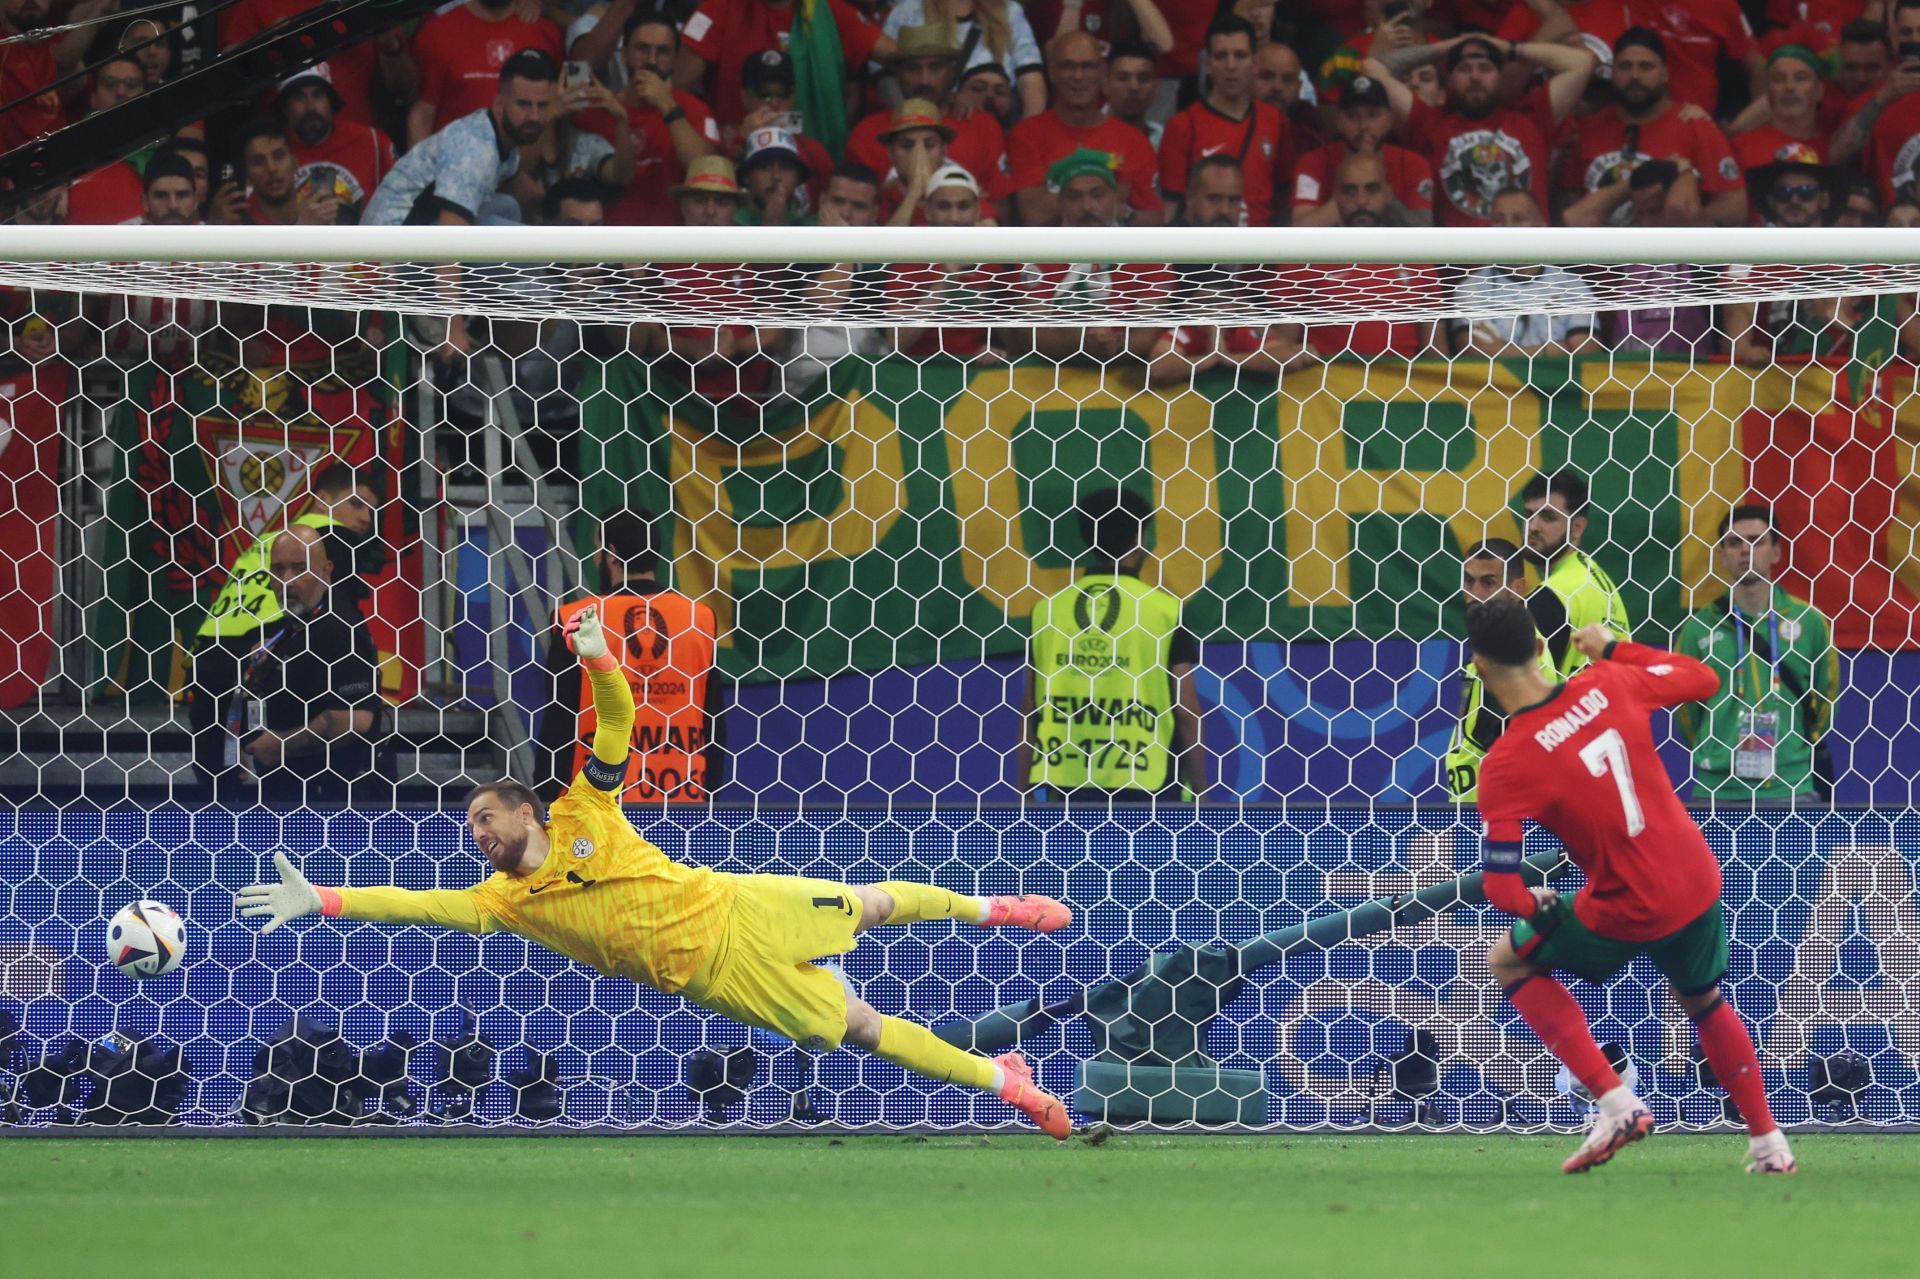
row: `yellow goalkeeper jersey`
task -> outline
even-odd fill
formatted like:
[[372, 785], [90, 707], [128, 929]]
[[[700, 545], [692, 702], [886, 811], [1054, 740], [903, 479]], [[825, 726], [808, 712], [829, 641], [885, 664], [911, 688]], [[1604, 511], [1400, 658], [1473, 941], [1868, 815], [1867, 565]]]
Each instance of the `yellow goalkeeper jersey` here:
[[[632, 828], [613, 793], [595, 784], [591, 763], [552, 807], [546, 829], [551, 848], [541, 868], [523, 877], [498, 872], [469, 889], [416, 891], [387, 887], [340, 888], [340, 915], [352, 919], [437, 925], [471, 933], [509, 931], [605, 973], [635, 978], [667, 993], [678, 992], [694, 977], [727, 928], [737, 890], [735, 876], [674, 862]], [[623, 751], [632, 719], [631, 696], [623, 676], [593, 673], [596, 695], [610, 699], [600, 721]], [[616, 752], [596, 735], [596, 753], [609, 756]], [[623, 774], [617, 765], [605, 769], [616, 787]], [[625, 699], [623, 727], [618, 701]]]

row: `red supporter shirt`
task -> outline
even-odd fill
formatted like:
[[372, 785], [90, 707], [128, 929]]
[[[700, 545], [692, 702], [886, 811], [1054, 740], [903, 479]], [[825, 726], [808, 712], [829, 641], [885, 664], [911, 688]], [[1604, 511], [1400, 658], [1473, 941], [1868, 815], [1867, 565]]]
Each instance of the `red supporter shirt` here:
[[[1379, 153], [1390, 186], [1401, 205], [1413, 213], [1432, 209], [1434, 192], [1433, 170], [1424, 157], [1403, 147], [1388, 143], [1383, 145]], [[1332, 200], [1334, 193], [1333, 176], [1348, 154], [1344, 142], [1335, 141], [1302, 155], [1297, 163], [1292, 202], [1297, 206], [1316, 207]]]
[[1574, 901], [1579, 921], [1603, 937], [1645, 942], [1673, 934], [1709, 910], [1721, 893], [1721, 871], [1700, 830], [1676, 794], [1655, 745], [1649, 717], [1654, 709], [1703, 699], [1719, 688], [1719, 677], [1699, 660], [1624, 641], [1613, 646], [1609, 660], [1593, 663], [1540, 704], [1515, 712], [1480, 767], [1478, 803], [1485, 827], [1485, 863], [1490, 875], [1518, 871], [1524, 820], [1531, 818], [1556, 836], [1588, 880]]
[[[375, 88], [379, 78], [377, 54], [373, 40], [364, 41], [329, 55], [327, 61], [333, 85], [342, 98], [341, 114], [363, 124], [373, 124], [372, 112]], [[225, 49], [250, 40], [264, 31], [316, 7], [313, 0], [240, 0], [230, 8], [219, 12], [217, 27], [220, 46]]]
[[1917, 163], [1920, 159], [1920, 93], [1911, 93], [1898, 99], [1885, 109], [1872, 130], [1861, 166], [1879, 183], [1884, 202], [1892, 202], [1900, 188], [1910, 186], [1915, 180]]
[[140, 222], [144, 215], [144, 189], [141, 175], [128, 163], [120, 161], [94, 171], [75, 181], [70, 188], [68, 222], [77, 225], [114, 225]]
[[[32, 95], [32, 100], [0, 115], [0, 154], [63, 127], [68, 121], [58, 92], [50, 87], [59, 75], [50, 43], [16, 43], [0, 45], [0, 106]], [[11, 34], [4, 27], [0, 27], [0, 34]]]
[[[1566, 11], [1573, 22], [1584, 46], [1598, 58], [1600, 67], [1611, 67], [1613, 45], [1619, 36], [1637, 22], [1626, 0], [1588, 0], [1582, 4], [1567, 6]], [[1524, 4], [1514, 4], [1494, 31], [1499, 38], [1514, 43], [1532, 39], [1540, 26], [1540, 16]]]
[[1787, 133], [1773, 125], [1767, 124], [1733, 136], [1730, 140], [1736, 162], [1744, 172], [1785, 158], [1786, 153], [1797, 148], [1812, 148], [1824, 163], [1827, 156], [1830, 139], [1826, 133], [1818, 133], [1813, 137], [1801, 138]]
[[[1702, 195], [1713, 196], [1743, 185], [1742, 170], [1723, 131], [1710, 119], [1682, 120], [1680, 103], [1672, 101], [1656, 119], [1635, 126], [1626, 122], [1611, 108], [1581, 120], [1561, 183], [1567, 190], [1581, 194], [1593, 192], [1627, 176], [1642, 162], [1681, 154], [1699, 171]], [[1631, 130], [1634, 147], [1627, 146]]]
[[1240, 159], [1244, 177], [1247, 225], [1272, 225], [1275, 189], [1283, 174], [1291, 170], [1293, 159], [1290, 123], [1278, 109], [1265, 101], [1255, 102], [1249, 115], [1236, 120], [1222, 114], [1202, 99], [1174, 115], [1167, 123], [1159, 146], [1161, 192], [1173, 198], [1184, 195], [1194, 165], [1203, 157], [1225, 155]]
[[[1433, 305], [1442, 297], [1438, 274], [1428, 265], [1315, 265], [1280, 268], [1272, 284], [1278, 305], [1304, 313], [1330, 301], [1352, 306], [1374, 304], [1384, 308]], [[1390, 356], [1412, 360], [1430, 352], [1431, 321], [1374, 319], [1353, 322], [1309, 323], [1305, 330], [1306, 345], [1323, 359], [1346, 355], [1369, 358]]]
[[[1159, 7], [1173, 35], [1173, 48], [1159, 58], [1156, 69], [1162, 78], [1175, 78], [1193, 75], [1199, 68], [1208, 30], [1215, 18], [1215, 7], [1192, 0], [1175, 0]], [[1048, 37], [1039, 37], [1043, 49]]]
[[305, 147], [289, 134], [289, 144], [295, 162], [297, 186], [310, 187], [323, 192], [330, 190], [343, 204], [362, 211], [368, 199], [395, 164], [394, 145], [384, 132], [339, 115], [328, 138], [316, 147]]
[[[981, 184], [987, 199], [998, 200], [1010, 193], [1005, 133], [997, 120], [987, 112], [975, 111], [963, 120], [945, 115], [944, 122], [955, 131], [955, 137], [947, 146], [947, 159], [962, 166]], [[884, 180], [893, 167], [887, 147], [879, 141], [879, 135], [890, 130], [893, 112], [882, 110], [863, 117], [851, 131], [846, 150], [847, 158], [867, 165]]]
[[1439, 224], [1455, 226], [1485, 226], [1493, 198], [1504, 188], [1516, 186], [1532, 190], [1542, 209], [1549, 208], [1547, 177], [1555, 125], [1548, 93], [1543, 85], [1514, 104], [1498, 108], [1479, 120], [1435, 108], [1416, 98], [1403, 130], [1408, 141], [1425, 155], [1435, 171], [1438, 194], [1435, 204]]
[[1161, 202], [1157, 184], [1158, 165], [1152, 145], [1140, 130], [1107, 114], [1092, 127], [1076, 128], [1066, 125], [1051, 108], [1014, 126], [1008, 147], [1013, 191], [1045, 186], [1048, 168], [1081, 146], [1118, 156], [1120, 182], [1132, 208], [1160, 210]]
[[558, 62], [565, 58], [563, 33], [557, 24], [545, 18], [529, 23], [513, 15], [497, 21], [484, 21], [463, 5], [433, 17], [414, 35], [413, 54], [421, 74], [419, 100], [435, 105], [437, 127], [442, 127], [475, 111], [490, 107], [497, 96], [500, 67], [516, 52], [529, 48], [545, 51]]
[[1662, 34], [1668, 53], [1670, 92], [1679, 102], [1696, 104], [1711, 113], [1715, 108], [1719, 90], [1717, 60], [1721, 56], [1740, 63], [1754, 47], [1754, 35], [1737, 0], [1645, 0], [1639, 21]]
[[[679, 222], [678, 204], [669, 190], [686, 176], [664, 115], [650, 104], [625, 106], [634, 140], [635, 175], [605, 212], [609, 225], [673, 225]], [[675, 89], [674, 98], [692, 127], [719, 150], [721, 138], [716, 120], [703, 101], [689, 93]], [[578, 117], [580, 127], [613, 142], [616, 132], [614, 122], [603, 110], [592, 110]]]
[[[683, 26], [683, 45], [710, 66], [710, 100], [719, 104], [718, 117], [724, 125], [738, 124], [744, 113], [740, 71], [748, 55], [764, 49], [787, 50], [793, 17], [800, 0], [781, 9], [770, 8], [761, 0], [705, 0]], [[833, 14], [848, 72], [856, 72], [867, 64], [883, 30], [841, 0], [824, 0]]]

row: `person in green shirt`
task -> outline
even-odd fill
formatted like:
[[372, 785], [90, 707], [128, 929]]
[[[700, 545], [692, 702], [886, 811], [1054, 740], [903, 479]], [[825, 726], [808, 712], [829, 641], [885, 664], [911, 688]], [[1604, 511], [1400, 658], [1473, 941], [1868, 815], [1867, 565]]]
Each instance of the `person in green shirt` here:
[[[1497, 701], [1489, 699], [1477, 669], [1469, 658], [1463, 663], [1461, 710], [1445, 760], [1445, 776], [1450, 802], [1469, 805], [1476, 801], [1479, 763], [1505, 728], [1506, 713]], [[1462, 561], [1462, 598], [1466, 611], [1495, 598], [1525, 599], [1525, 558], [1517, 545], [1505, 539], [1491, 538], [1471, 548]]]
[[1114, 800], [1194, 799], [1208, 788], [1200, 708], [1192, 674], [1199, 657], [1196, 641], [1181, 624], [1181, 602], [1169, 592], [1140, 581], [1151, 508], [1144, 498], [1126, 489], [1104, 489], [1082, 497], [1076, 514], [1089, 551], [1092, 570], [1033, 609], [1029, 649], [1032, 674], [1025, 696], [1023, 737], [1014, 759], [1013, 784], [1021, 791], [1044, 787], [1050, 798]]
[[1804, 802], [1831, 799], [1831, 763], [1822, 742], [1839, 688], [1839, 668], [1828, 619], [1813, 605], [1786, 592], [1773, 579], [1784, 549], [1769, 507], [1751, 504], [1735, 507], [1722, 522], [1716, 555], [1731, 590], [1708, 607], [1695, 611], [1683, 625], [1677, 650], [1706, 662], [1721, 676], [1721, 688], [1711, 699], [1679, 708], [1679, 726], [1692, 747], [1696, 801], [1719, 803]]
[[1604, 625], [1622, 640], [1629, 637], [1632, 628], [1618, 590], [1608, 573], [1579, 546], [1588, 528], [1589, 485], [1584, 477], [1568, 469], [1549, 474], [1534, 476], [1522, 490], [1521, 499], [1526, 528], [1526, 553], [1542, 575], [1542, 585], [1526, 600], [1539, 634], [1547, 642], [1541, 665], [1549, 682], [1563, 682], [1584, 667], [1589, 661], [1571, 642], [1572, 634], [1590, 625]]

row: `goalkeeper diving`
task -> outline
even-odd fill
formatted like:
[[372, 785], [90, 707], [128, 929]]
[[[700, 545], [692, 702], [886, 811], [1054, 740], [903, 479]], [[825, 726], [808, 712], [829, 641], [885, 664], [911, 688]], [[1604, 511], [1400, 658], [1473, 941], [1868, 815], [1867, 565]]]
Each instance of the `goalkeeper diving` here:
[[635, 713], [632, 691], [604, 635], [597, 608], [588, 608], [567, 624], [567, 642], [588, 672], [598, 722], [590, 758], [542, 823], [534, 792], [511, 779], [480, 785], [468, 796], [468, 830], [495, 873], [470, 889], [413, 891], [390, 887], [324, 887], [310, 884], [283, 853], [275, 855], [281, 882], [243, 887], [234, 899], [242, 917], [266, 916], [263, 934], [308, 914], [400, 924], [432, 924], [469, 933], [512, 932], [605, 973], [628, 977], [812, 1049], [830, 1050], [847, 1041], [928, 1079], [994, 1093], [1058, 1140], [1073, 1130], [1065, 1104], [1037, 1087], [1030, 1066], [1018, 1051], [990, 1059], [947, 1044], [916, 1023], [880, 1014], [814, 961], [850, 951], [867, 928], [942, 919], [987, 927], [1011, 926], [1050, 933], [1072, 922], [1068, 907], [1041, 896], [970, 897], [907, 881], [858, 886], [794, 876], [730, 874], [675, 862], [639, 835], [618, 806]]

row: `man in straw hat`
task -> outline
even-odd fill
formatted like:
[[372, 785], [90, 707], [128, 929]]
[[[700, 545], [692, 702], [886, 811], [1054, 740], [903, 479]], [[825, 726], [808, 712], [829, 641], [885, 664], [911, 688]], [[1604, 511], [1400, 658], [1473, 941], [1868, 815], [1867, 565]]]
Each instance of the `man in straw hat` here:
[[[887, 66], [906, 99], [932, 103], [951, 134], [946, 155], [973, 174], [990, 200], [1002, 199], [1006, 193], [1006, 140], [1003, 128], [991, 112], [971, 110], [959, 118], [952, 111], [962, 51], [945, 25], [929, 24], [902, 28]], [[882, 135], [894, 129], [894, 113], [882, 109], [862, 119], [851, 132], [846, 155], [884, 174], [892, 164]]]

